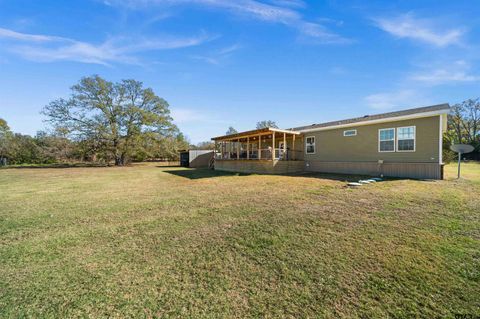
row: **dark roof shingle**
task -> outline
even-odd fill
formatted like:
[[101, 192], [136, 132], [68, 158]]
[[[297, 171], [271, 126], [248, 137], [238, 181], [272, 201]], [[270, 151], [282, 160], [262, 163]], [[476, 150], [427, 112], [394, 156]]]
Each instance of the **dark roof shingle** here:
[[317, 124], [315, 124], [293, 128], [291, 130], [295, 131], [299, 131], [319, 128], [349, 124], [386, 118], [394, 117], [398, 117], [402, 116], [415, 114], [442, 110], [451, 108], [448, 103], [443, 103], [445, 104], [441, 104], [430, 106], [410, 109], [373, 115], [365, 115], [365, 116], [348, 119]]

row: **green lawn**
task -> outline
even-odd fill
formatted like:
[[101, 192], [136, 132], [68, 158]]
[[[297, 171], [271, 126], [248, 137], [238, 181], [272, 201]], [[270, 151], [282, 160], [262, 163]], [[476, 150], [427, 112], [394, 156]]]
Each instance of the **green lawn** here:
[[480, 164], [464, 164], [464, 179], [454, 180], [455, 165], [446, 168], [447, 181], [393, 180], [353, 189], [344, 187], [346, 177], [330, 175], [272, 176], [224, 174], [207, 170], [197, 171], [174, 167], [157, 167], [155, 163], [121, 167], [3, 169], [0, 173], [0, 318], [119, 317], [225, 317], [317, 317], [370, 318], [453, 317], [457, 314], [480, 315]]

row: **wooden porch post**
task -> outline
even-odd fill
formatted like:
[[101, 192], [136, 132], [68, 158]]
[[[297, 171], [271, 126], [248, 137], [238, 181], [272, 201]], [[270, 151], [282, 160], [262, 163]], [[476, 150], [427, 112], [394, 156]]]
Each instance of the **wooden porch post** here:
[[249, 141], [249, 137], [247, 137], [247, 159], [250, 159], [249, 151], [250, 145]]
[[295, 156], [296, 152], [295, 147], [295, 142], [296, 136], [297, 135], [293, 134], [292, 145], [292, 160], [295, 160]]
[[272, 132], [272, 160], [275, 160], [275, 132]]
[[257, 154], [258, 152], [257, 159], [260, 160], [261, 158], [261, 135], [257, 136], [259, 137], [258, 145], [258, 149]]
[[283, 148], [283, 160], [284, 160], [288, 159], [285, 157], [287, 156], [286, 151], [287, 145], [286, 138], [286, 134], [284, 131], [283, 138], [283, 143], [284, 141]]
[[237, 146], [237, 161], [240, 157], [240, 139], [238, 139]]

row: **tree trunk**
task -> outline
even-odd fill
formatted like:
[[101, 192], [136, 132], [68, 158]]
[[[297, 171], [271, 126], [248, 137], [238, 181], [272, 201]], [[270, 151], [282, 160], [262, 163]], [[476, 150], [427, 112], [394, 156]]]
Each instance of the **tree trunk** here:
[[115, 158], [115, 166], [122, 166], [124, 165], [123, 160], [121, 157], [116, 155]]
[[123, 166], [124, 164], [123, 158], [120, 154], [119, 147], [118, 139], [114, 139], [113, 142], [114, 152], [115, 166]]

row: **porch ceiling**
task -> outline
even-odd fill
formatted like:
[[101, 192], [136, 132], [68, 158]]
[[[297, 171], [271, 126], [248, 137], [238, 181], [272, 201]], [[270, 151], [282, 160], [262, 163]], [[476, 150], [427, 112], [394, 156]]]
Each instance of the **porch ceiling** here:
[[261, 128], [263, 129], [259, 129], [241, 132], [234, 134], [221, 136], [212, 138], [211, 140], [216, 141], [221, 141], [236, 140], [244, 138], [270, 134], [280, 133], [284, 133], [292, 135], [299, 135], [302, 133], [289, 130], [285, 130], [273, 128]]

